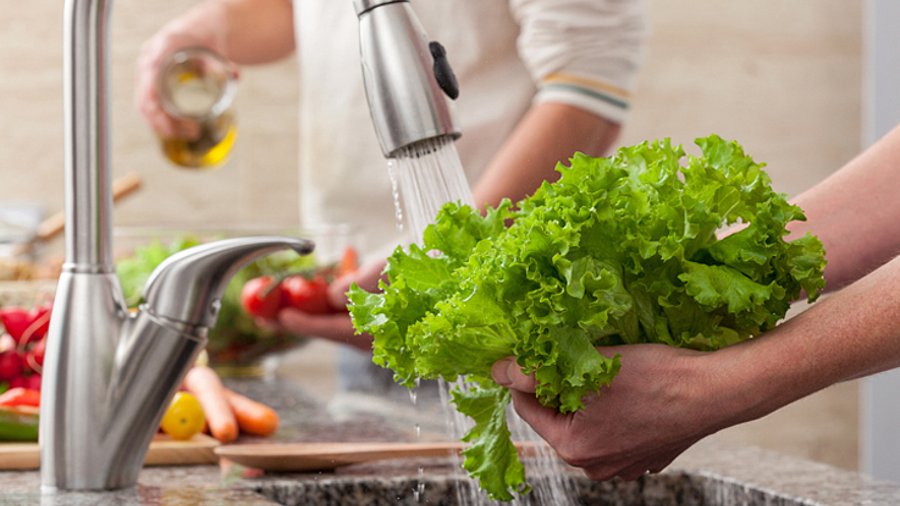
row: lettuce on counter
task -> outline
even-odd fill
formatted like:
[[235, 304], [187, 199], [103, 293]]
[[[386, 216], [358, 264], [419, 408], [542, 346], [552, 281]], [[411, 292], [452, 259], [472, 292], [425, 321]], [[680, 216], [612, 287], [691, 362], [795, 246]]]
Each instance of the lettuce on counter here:
[[[559, 181], [545, 184], [515, 207], [508, 201], [482, 215], [468, 206], [448, 203], [424, 233], [422, 244], [397, 249], [390, 256], [380, 294], [352, 287], [350, 311], [356, 330], [374, 335], [374, 362], [395, 372], [395, 381], [411, 387], [417, 378], [465, 379], [470, 387], [452, 392], [457, 409], [476, 420], [474, 428], [463, 438], [472, 444], [465, 452], [464, 465], [493, 499], [507, 500], [527, 488], [524, 470], [512, 443], [506, 421], [509, 393], [491, 380], [491, 364], [510, 354], [538, 380], [537, 396], [541, 403], [568, 414], [583, 407], [582, 399], [612, 382], [620, 367], [619, 358], [600, 355], [594, 346], [653, 342], [701, 350], [714, 350], [751, 338], [775, 326], [802, 292], [812, 302], [823, 288], [824, 249], [812, 234], [786, 243], [786, 223], [806, 219], [802, 211], [772, 189], [769, 176], [734, 142], [712, 136], [696, 140], [703, 153], [698, 158], [665, 140], [621, 148], [614, 156], [600, 159], [576, 153], [569, 167], [558, 165]], [[723, 234], [730, 226], [737, 232]]]

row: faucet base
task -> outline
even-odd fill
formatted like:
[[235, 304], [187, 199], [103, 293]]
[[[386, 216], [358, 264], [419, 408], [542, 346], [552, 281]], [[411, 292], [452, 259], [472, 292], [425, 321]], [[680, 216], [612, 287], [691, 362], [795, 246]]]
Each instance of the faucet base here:
[[114, 274], [96, 274], [63, 272], [59, 281], [48, 336], [42, 390], [40, 425], [42, 487], [49, 491], [124, 489], [135, 485], [148, 448], [166, 408], [185, 374], [205, 345], [205, 338], [184, 333], [162, 324], [149, 314], [130, 315], [121, 299], [118, 280]]

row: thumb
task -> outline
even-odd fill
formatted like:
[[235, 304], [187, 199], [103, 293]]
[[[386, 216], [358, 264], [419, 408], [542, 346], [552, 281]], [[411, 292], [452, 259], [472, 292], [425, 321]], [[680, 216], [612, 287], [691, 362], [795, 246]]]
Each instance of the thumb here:
[[515, 361], [514, 357], [507, 357], [496, 362], [492, 367], [492, 375], [495, 381], [502, 386], [518, 391], [530, 393], [534, 393], [536, 386], [533, 376], [523, 374], [520, 367]]

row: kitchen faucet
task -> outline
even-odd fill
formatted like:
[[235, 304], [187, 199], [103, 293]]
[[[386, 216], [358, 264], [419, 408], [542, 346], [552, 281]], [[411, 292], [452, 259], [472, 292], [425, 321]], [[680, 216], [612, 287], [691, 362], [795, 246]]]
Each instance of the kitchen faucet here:
[[409, 0], [353, 0], [359, 22], [360, 55], [365, 89], [372, 119], [383, 154], [387, 158], [395, 158], [413, 153], [427, 152], [434, 141], [442, 138], [455, 139], [461, 135], [453, 120], [447, 97], [455, 100], [459, 93], [458, 85], [441, 43], [428, 40], [426, 33], [412, 10]]
[[240, 268], [262, 255], [289, 248], [302, 255], [311, 252], [314, 244], [304, 239], [274, 236], [227, 239], [190, 248], [168, 258], [151, 274], [144, 291], [144, 304], [134, 313], [126, 306], [112, 258], [112, 210], [107, 87], [108, 23], [111, 0], [66, 0], [64, 45], [66, 225], [65, 234], [65, 261], [59, 278], [48, 335], [41, 394], [40, 430], [41, 480], [44, 491], [127, 489], [135, 484], [149, 446], [165, 410], [186, 373], [205, 344], [208, 329], [215, 324], [226, 284]]
[[[304, 239], [272, 236], [225, 239], [187, 249], [168, 258], [151, 274], [144, 291], [144, 304], [134, 313], [126, 306], [112, 258], [112, 200], [109, 162], [108, 27], [111, 0], [66, 0], [64, 34], [66, 253], [58, 283], [48, 335], [42, 385], [40, 423], [41, 480], [44, 491], [127, 489], [135, 484], [149, 446], [165, 410], [185, 374], [205, 344], [207, 331], [216, 321], [223, 291], [234, 273], [257, 257], [287, 248], [308, 255], [314, 244]], [[441, 44], [429, 41], [406, 0], [353, 0], [360, 23], [360, 54], [370, 112], [385, 157], [393, 157], [427, 141], [459, 138], [445, 95], [455, 100], [459, 90]]]

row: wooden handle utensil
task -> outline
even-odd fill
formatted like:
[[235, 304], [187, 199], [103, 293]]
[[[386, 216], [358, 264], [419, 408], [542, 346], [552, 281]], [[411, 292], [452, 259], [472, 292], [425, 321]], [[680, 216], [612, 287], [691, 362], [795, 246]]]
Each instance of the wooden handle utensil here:
[[[50, 240], [59, 234], [64, 230], [65, 222], [65, 216], [64, 212], [60, 211], [47, 218], [39, 224], [34, 239], [41, 242]], [[112, 186], [112, 197], [114, 203], [138, 190], [142, 184], [141, 177], [136, 173], [129, 173], [113, 181]]]
[[[424, 457], [446, 457], [462, 451], [465, 447], [461, 442], [433, 442], [411, 443], [381, 442], [310, 442], [308, 443], [286, 443], [240, 444], [219, 446], [214, 450], [218, 456], [244, 466], [259, 469], [284, 472], [293, 471], [332, 470], [341, 466], [388, 459]], [[534, 455], [538, 443], [524, 442], [516, 444], [521, 455]]]

